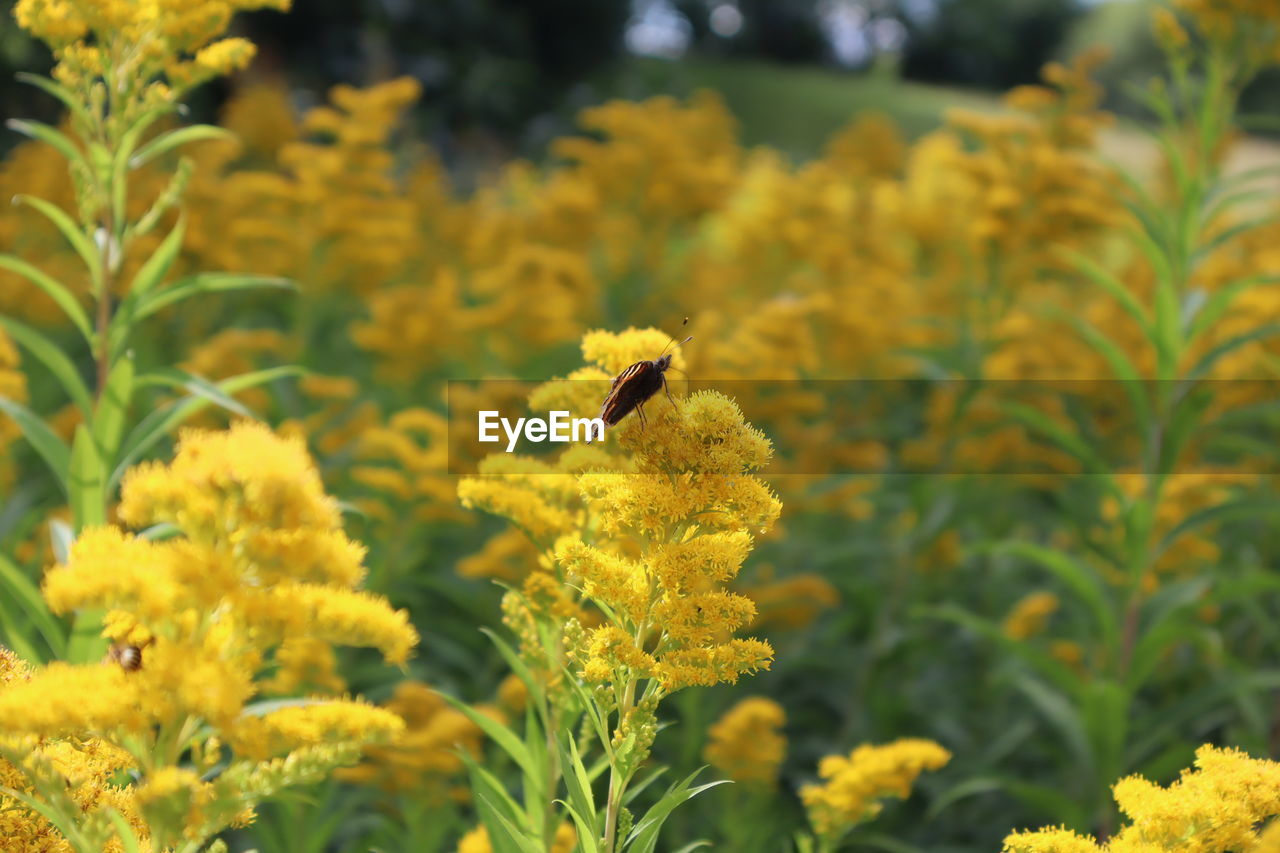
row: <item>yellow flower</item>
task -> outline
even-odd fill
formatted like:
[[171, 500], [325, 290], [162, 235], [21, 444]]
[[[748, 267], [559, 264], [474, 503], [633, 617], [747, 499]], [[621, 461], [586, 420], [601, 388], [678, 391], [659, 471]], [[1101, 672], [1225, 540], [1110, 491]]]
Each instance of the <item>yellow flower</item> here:
[[302, 746], [339, 743], [371, 744], [391, 741], [404, 730], [404, 721], [393, 712], [358, 701], [304, 701], [300, 704], [290, 705], [259, 715], [243, 715], [226, 733], [227, 742], [239, 753], [259, 761], [290, 752]]
[[466, 770], [459, 749], [476, 756], [480, 752], [481, 730], [462, 713], [454, 709], [435, 691], [423, 684], [406, 680], [397, 686], [394, 695], [383, 707], [403, 720], [403, 728], [389, 742], [364, 747], [362, 764], [339, 772], [339, 778], [355, 783], [374, 784], [388, 791], [410, 791], [432, 802], [442, 802], [453, 796], [452, 787]]
[[[477, 826], [465, 834], [459, 842], [457, 853], [494, 853], [486, 828], [482, 826]], [[572, 853], [577, 843], [577, 833], [570, 824], [564, 823], [558, 827], [549, 853]]]
[[195, 64], [204, 70], [216, 76], [221, 76], [247, 67], [255, 54], [256, 48], [251, 42], [242, 38], [226, 38], [203, 47], [196, 52], [194, 59]]
[[1014, 833], [1005, 839], [1004, 853], [1159, 853], [1164, 850], [1179, 853], [1218, 853], [1237, 850], [1266, 850], [1276, 842], [1274, 825], [1260, 837], [1256, 827], [1280, 815], [1280, 763], [1266, 759], [1255, 759], [1237, 750], [1204, 745], [1196, 751], [1195, 769], [1184, 770], [1180, 779], [1165, 788], [1136, 775], [1118, 781], [1112, 789], [1118, 807], [1131, 821], [1105, 844], [1059, 829], [1044, 829], [1034, 832]]
[[703, 758], [733, 781], [770, 788], [776, 785], [778, 769], [785, 756], [787, 741], [781, 730], [786, 720], [785, 712], [778, 703], [763, 697], [748, 697], [732, 707], [708, 730], [709, 740], [703, 752]]
[[937, 770], [949, 762], [951, 754], [935, 742], [921, 739], [901, 739], [885, 745], [862, 744], [846, 757], [835, 755], [823, 758], [817, 772], [827, 782], [803, 786], [799, 793], [818, 836], [835, 839], [853, 826], [877, 815], [882, 807], [881, 801], [889, 797], [906, 798], [919, 775], [926, 770]]
[[1017, 602], [1006, 617], [1002, 627], [1005, 635], [1012, 639], [1023, 640], [1036, 636], [1044, 631], [1049, 618], [1059, 608], [1059, 600], [1056, 595], [1046, 592], [1034, 592], [1025, 596]]
[[1062, 828], [1049, 828], [1033, 832], [1013, 833], [1004, 840], [1003, 853], [1101, 853], [1101, 849], [1093, 839], [1082, 836], [1073, 831]]

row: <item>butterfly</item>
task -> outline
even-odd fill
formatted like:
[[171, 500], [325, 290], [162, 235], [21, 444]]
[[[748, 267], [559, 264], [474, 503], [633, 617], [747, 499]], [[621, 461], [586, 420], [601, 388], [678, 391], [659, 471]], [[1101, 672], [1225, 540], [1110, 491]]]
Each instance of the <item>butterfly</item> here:
[[665, 373], [671, 366], [672, 355], [666, 351], [673, 346], [681, 346], [693, 338], [691, 334], [677, 344], [673, 339], [656, 359], [639, 361], [626, 368], [614, 378], [610, 390], [603, 403], [599, 417], [607, 427], [615, 425], [633, 410], [637, 412], [642, 428], [648, 423], [642, 406], [659, 390], [663, 390], [674, 406], [666, 381]]

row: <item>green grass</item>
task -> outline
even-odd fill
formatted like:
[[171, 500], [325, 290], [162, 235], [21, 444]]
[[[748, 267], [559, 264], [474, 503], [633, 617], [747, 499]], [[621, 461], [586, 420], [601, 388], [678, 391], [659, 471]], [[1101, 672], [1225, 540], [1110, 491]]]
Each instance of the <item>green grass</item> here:
[[947, 108], [959, 107], [983, 110], [998, 109], [998, 100], [993, 94], [902, 81], [892, 74], [879, 71], [863, 73], [784, 65], [760, 61], [701, 59], [676, 63], [657, 60], [637, 60], [633, 69], [647, 90], [684, 96], [702, 87], [718, 91], [741, 123], [741, 138], [745, 145], [770, 145], [801, 159], [819, 154], [826, 140], [860, 112], [879, 111], [895, 119], [908, 135], [914, 137], [938, 127]]

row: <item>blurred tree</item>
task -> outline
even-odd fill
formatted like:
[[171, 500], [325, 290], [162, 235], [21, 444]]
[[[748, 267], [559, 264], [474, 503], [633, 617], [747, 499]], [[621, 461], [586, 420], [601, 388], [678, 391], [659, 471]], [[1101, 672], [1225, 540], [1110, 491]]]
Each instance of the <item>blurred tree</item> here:
[[515, 140], [532, 120], [559, 105], [567, 90], [620, 56], [630, 0], [357, 0], [294, 0], [294, 9], [287, 17], [262, 13], [246, 17], [246, 27], [265, 54], [274, 54], [293, 79], [316, 91], [338, 82], [367, 83], [399, 74], [409, 74], [423, 83], [425, 110], [437, 127], [454, 131], [480, 131]]
[[972, 85], [1001, 90], [1019, 84], [1035, 82], [1043, 62], [1053, 57], [1083, 10], [1078, 0], [898, 0], [899, 14], [908, 31], [902, 66], [903, 74], [910, 78], [959, 85]]
[[818, 4], [813, 0], [739, 0], [737, 5], [743, 16], [743, 28], [732, 43], [734, 53], [784, 62], [803, 63], [823, 62], [830, 58], [830, 45], [818, 12]]

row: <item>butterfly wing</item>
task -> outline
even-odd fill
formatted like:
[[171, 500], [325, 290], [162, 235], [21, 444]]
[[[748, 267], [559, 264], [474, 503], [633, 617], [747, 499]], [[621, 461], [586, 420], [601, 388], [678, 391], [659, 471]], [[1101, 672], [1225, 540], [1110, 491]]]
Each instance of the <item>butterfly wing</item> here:
[[600, 417], [606, 425], [611, 426], [616, 424], [632, 410], [640, 400], [639, 388], [644, 385], [648, 373], [656, 369], [650, 361], [640, 361], [629, 366], [614, 378], [611, 388], [602, 405]]

